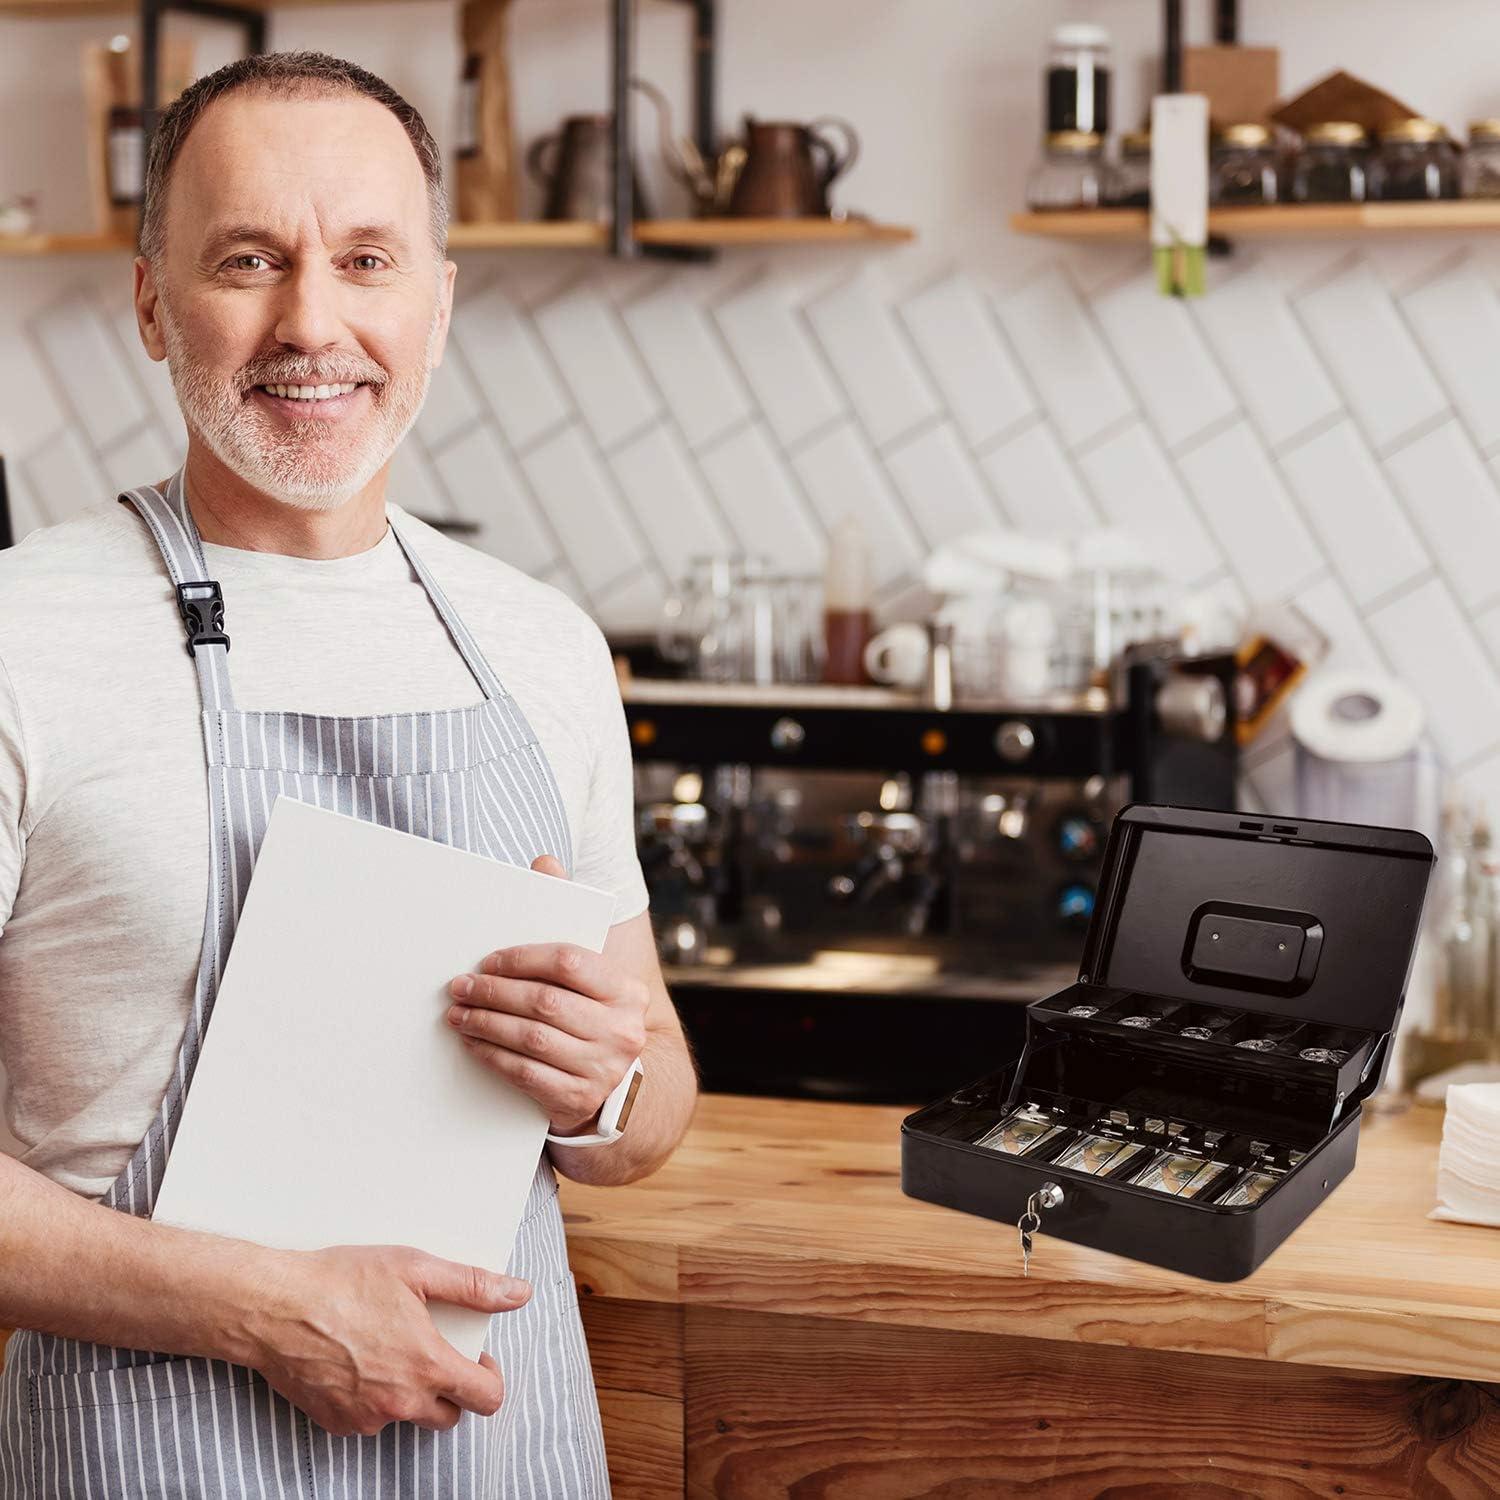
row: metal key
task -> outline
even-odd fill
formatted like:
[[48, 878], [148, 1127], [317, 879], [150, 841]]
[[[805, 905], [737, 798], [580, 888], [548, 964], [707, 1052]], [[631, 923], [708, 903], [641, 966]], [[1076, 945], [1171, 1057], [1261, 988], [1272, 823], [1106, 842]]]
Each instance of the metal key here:
[[1063, 1190], [1056, 1183], [1046, 1183], [1028, 1198], [1025, 1212], [1020, 1217], [1017, 1224], [1023, 1260], [1023, 1276], [1029, 1277], [1029, 1265], [1034, 1245], [1034, 1236], [1041, 1226], [1040, 1211], [1058, 1206], [1063, 1200]]

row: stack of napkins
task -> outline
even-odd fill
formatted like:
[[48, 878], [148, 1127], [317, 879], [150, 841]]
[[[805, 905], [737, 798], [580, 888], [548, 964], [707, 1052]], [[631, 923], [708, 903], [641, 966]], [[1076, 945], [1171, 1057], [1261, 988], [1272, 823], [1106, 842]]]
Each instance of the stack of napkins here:
[[1437, 1179], [1438, 1204], [1429, 1217], [1500, 1227], [1500, 1083], [1471, 1083], [1451, 1086], [1447, 1093], [1444, 1131], [1440, 1149]]

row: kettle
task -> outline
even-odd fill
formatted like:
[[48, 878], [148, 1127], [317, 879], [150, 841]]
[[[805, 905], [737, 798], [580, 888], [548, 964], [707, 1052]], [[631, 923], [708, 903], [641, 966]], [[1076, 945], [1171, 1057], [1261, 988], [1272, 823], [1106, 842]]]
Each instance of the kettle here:
[[[849, 169], [859, 154], [858, 136], [848, 123], [826, 116], [807, 125], [784, 122], [762, 122], [746, 116], [743, 140], [728, 143], [707, 159], [691, 137], [676, 135], [669, 103], [660, 89], [645, 80], [633, 79], [631, 84], [649, 98], [657, 111], [662, 156], [669, 173], [691, 191], [699, 214], [729, 214], [746, 217], [827, 217], [831, 212], [827, 193], [833, 181]], [[845, 136], [842, 154], [818, 129], [832, 126]]]

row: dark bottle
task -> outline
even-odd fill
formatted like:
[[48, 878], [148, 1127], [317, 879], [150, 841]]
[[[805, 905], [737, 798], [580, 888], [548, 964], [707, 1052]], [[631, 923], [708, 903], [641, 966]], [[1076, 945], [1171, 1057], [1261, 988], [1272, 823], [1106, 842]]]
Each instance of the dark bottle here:
[[117, 106], [109, 110], [106, 128], [107, 142], [108, 190], [111, 204], [120, 207], [139, 204], [143, 197], [145, 162], [144, 117], [140, 106]]
[[1088, 24], [1069, 24], [1058, 27], [1053, 34], [1046, 77], [1046, 131], [1050, 134], [1067, 131], [1080, 131], [1106, 135], [1109, 128], [1110, 67], [1108, 34], [1103, 28]]

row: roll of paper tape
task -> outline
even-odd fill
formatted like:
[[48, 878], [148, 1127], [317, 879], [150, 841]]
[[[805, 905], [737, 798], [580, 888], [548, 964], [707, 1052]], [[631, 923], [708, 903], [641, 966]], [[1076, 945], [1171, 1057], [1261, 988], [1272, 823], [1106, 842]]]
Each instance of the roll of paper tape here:
[[1419, 699], [1396, 679], [1372, 672], [1345, 671], [1317, 674], [1295, 692], [1289, 709], [1292, 736], [1303, 749], [1327, 761], [1372, 762], [1399, 759], [1415, 749], [1425, 725], [1425, 714]]

